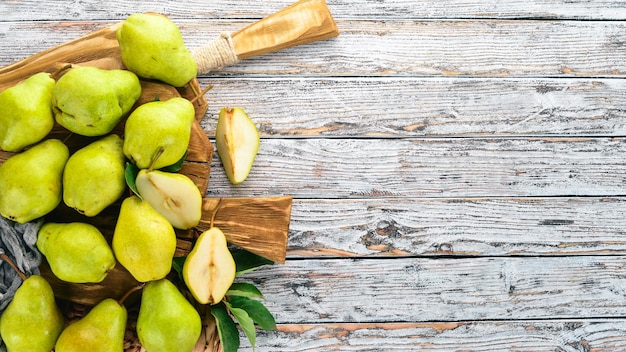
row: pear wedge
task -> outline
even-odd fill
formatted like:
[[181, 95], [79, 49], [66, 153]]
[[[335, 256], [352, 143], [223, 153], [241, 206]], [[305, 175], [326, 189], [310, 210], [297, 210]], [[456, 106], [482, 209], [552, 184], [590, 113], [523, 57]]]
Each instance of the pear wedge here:
[[255, 125], [242, 108], [222, 108], [219, 114], [216, 130], [215, 138], [217, 149], [219, 155], [226, 174], [232, 184], [238, 184], [244, 181], [248, 176], [250, 172], [260, 144], [260, 137], [259, 132]]

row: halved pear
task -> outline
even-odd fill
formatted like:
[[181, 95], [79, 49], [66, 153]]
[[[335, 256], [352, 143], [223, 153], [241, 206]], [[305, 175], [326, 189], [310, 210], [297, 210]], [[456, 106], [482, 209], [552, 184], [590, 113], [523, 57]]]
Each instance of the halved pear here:
[[216, 139], [217, 150], [226, 174], [231, 183], [238, 184], [244, 181], [248, 176], [250, 172], [260, 144], [260, 137], [258, 129], [242, 108], [222, 108], [219, 114], [216, 130], [215, 141]]
[[197, 301], [202, 304], [215, 304], [220, 302], [232, 284], [234, 280], [236, 272], [236, 265], [233, 256], [228, 248], [226, 238], [222, 231], [218, 227], [213, 227], [202, 233], [197, 240], [192, 250], [188, 255], [183, 266], [183, 278], [188, 288]]
[[135, 182], [139, 195], [172, 224], [175, 228], [184, 229], [188, 229], [198, 225], [202, 215], [202, 195], [197, 186], [190, 178], [183, 174], [144, 169], [139, 171]]

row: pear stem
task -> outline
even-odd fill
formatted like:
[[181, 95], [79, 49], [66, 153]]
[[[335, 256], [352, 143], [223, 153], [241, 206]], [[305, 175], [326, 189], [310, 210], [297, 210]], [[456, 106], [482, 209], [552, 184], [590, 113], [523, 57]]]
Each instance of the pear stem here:
[[70, 63], [66, 63], [68, 64], [65, 64], [57, 70], [51, 73], [50, 76], [52, 78], [56, 80], [58, 79], [61, 74], [62, 73], [67, 70], [71, 68], [72, 68], [73, 65]]
[[149, 172], [152, 171], [157, 159], [162, 155], [164, 151], [164, 147], [161, 146], [157, 151], [153, 157], [149, 166], [148, 170]]
[[224, 198], [219, 198], [218, 202], [215, 207], [211, 210], [211, 216], [209, 226], [209, 228], [213, 228], [214, 226], [214, 220], [222, 202], [222, 199]]
[[194, 87], [192, 86], [191, 85], [193, 92], [194, 90], [194, 98], [189, 101], [193, 104], [201, 97], [214, 87], [213, 85], [209, 85], [199, 93], [196, 92]]
[[22, 279], [23, 281], [27, 280], [28, 277], [19, 269], [15, 263], [9, 256], [4, 253], [0, 254], [0, 259], [1, 259], [9, 264], [17, 273]]
[[145, 284], [146, 283], [142, 283], [140, 284], [135, 286], [130, 289], [118, 300], [118, 304], [121, 305], [123, 305], [125, 301], [131, 294], [144, 288]]

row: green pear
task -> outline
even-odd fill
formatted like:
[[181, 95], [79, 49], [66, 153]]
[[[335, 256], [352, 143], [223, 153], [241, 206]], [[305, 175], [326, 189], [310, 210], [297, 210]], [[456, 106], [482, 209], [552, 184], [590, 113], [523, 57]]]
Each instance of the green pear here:
[[161, 14], [153, 13], [137, 13], [129, 16], [116, 31], [117, 38], [121, 52], [122, 61], [128, 69], [145, 78], [159, 80], [176, 87], [181, 87], [197, 76], [197, 66], [194, 58], [186, 47], [180, 30], [169, 18]]
[[71, 69], [58, 80], [53, 90], [52, 101], [56, 121], [70, 131], [85, 136], [101, 136], [109, 133], [129, 112], [141, 94], [141, 86], [138, 77], [132, 72], [125, 70], [109, 70], [87, 66], [78, 66]]
[[54, 119], [52, 111], [52, 93], [55, 83], [49, 74], [41, 72], [32, 76], [12, 87], [0, 92], [0, 148], [6, 151], [15, 152], [21, 151], [26, 147], [42, 140], [52, 130], [54, 123]]
[[37, 352], [50, 352], [54, 346], [56, 341], [64, 326], [64, 318], [55, 300], [54, 294], [50, 285], [42, 276], [32, 275], [24, 281], [3, 313], [0, 322], [0, 334], [9, 352], [20, 352], [24, 351]]
[[123, 201], [114, 232], [112, 243], [113, 250], [118, 262], [124, 266], [137, 281], [146, 282], [160, 279], [164, 277], [170, 272], [177, 243], [176, 235], [171, 224], [148, 203], [135, 196], [130, 196]]
[[113, 253], [102, 233], [94, 226], [86, 223], [76, 222], [72, 223], [45, 223], [38, 232], [37, 247], [47, 260], [53, 273], [61, 280], [74, 283], [97, 283], [103, 280], [116, 263]]
[[138, 174], [135, 181], [137, 190], [140, 196], [169, 221], [175, 228], [182, 229], [188, 229], [198, 225], [202, 215], [202, 209], [203, 197], [195, 183], [188, 176], [178, 173], [173, 173], [156, 170], [151, 170], [141, 169]]
[[145, 169], [149, 168], [158, 169], [174, 164], [182, 158], [187, 150], [191, 134], [191, 128], [195, 118], [195, 111], [192, 103], [182, 97], [175, 97], [165, 101], [154, 101], [143, 104], [131, 113], [126, 122], [123, 148], [125, 156], [140, 169]]
[[148, 352], [191, 352], [199, 339], [202, 327], [202, 322], [198, 312], [184, 296], [175, 285], [166, 279], [148, 282], [143, 290], [136, 328], [139, 340], [142, 346]]
[[124, 351], [124, 338], [127, 322], [127, 311], [125, 307], [112, 298], [106, 298], [95, 306], [83, 317], [79, 320], [70, 324], [63, 330], [56, 343], [55, 348], [55, 352], [120, 352]]
[[231, 183], [238, 184], [244, 181], [248, 176], [250, 172], [260, 144], [260, 139], [259, 132], [255, 125], [242, 108], [222, 108], [219, 114], [215, 135], [215, 139], [218, 153], [226, 174]]
[[184, 281], [191, 293], [198, 302], [202, 304], [215, 304], [220, 302], [232, 284], [234, 280], [236, 272], [236, 264], [232, 255], [227, 245], [227, 241], [223, 232], [218, 227], [212, 227], [199, 236], [192, 250], [188, 255], [184, 263], [182, 272]]
[[68, 206], [89, 217], [96, 216], [103, 210], [121, 197], [126, 189], [125, 172], [125, 157], [123, 153], [123, 141], [118, 135], [111, 134], [86, 146], [71, 155], [65, 167], [63, 177], [63, 200]]
[[4, 217], [22, 224], [46, 215], [60, 203], [62, 198], [62, 176], [64, 167], [69, 157], [69, 150], [62, 142], [56, 139], [48, 139], [18, 154], [13, 155], [0, 166], [0, 214]]

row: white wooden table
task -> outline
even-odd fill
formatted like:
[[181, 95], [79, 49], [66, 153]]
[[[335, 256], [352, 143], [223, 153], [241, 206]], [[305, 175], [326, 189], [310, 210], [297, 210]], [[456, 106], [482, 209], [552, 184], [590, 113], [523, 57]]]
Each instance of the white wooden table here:
[[[473, 1], [469, 0], [331, 0], [327, 1], [342, 34], [338, 38], [247, 60], [199, 78], [202, 85], [215, 85], [206, 95], [210, 106], [202, 127], [213, 136], [217, 113], [222, 106], [242, 106], [260, 127], [263, 141], [250, 179], [235, 188], [227, 182], [216, 154], [207, 196], [261, 196], [294, 195], [287, 264], [268, 267], [247, 275], [266, 294], [266, 303], [278, 321], [278, 331], [260, 333], [256, 351], [626, 351], [626, 38], [626, 2], [618, 0]], [[260, 1], [182, 0], [178, 1], [6, 0], [0, 1], [0, 67], [118, 21], [135, 12], [154, 11], [168, 15], [180, 26], [189, 47], [197, 47], [225, 31], [234, 31], [289, 4], [290, 0]]]

